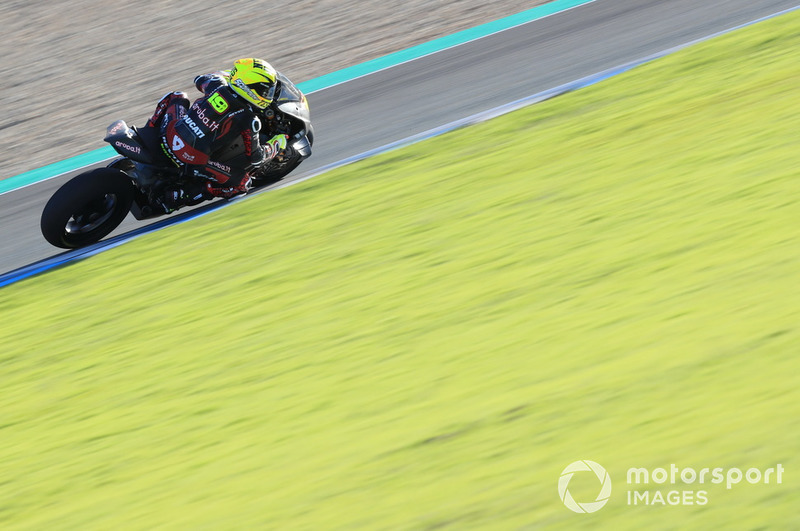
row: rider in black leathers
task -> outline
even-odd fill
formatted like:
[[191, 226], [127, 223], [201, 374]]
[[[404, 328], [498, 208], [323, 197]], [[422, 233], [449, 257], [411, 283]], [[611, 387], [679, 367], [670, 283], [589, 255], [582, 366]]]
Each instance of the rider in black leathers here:
[[[257, 58], [238, 59], [231, 70], [195, 77], [195, 86], [205, 94], [190, 106], [188, 96], [185, 92], [173, 92], [163, 97], [146, 126], [159, 128], [161, 133], [161, 148], [165, 155], [188, 175], [196, 177], [197, 186], [187, 190], [176, 188], [168, 191], [164, 206], [168, 210], [173, 210], [188, 201], [218, 197], [231, 197], [248, 191], [251, 181], [248, 169], [257, 167], [269, 161], [281, 150], [286, 149], [287, 135], [276, 135], [263, 146], [259, 140], [261, 125], [260, 113], [270, 105], [276, 92], [277, 74], [270, 64]], [[240, 138], [244, 148], [244, 155], [222, 162], [217, 160], [236, 137]]]

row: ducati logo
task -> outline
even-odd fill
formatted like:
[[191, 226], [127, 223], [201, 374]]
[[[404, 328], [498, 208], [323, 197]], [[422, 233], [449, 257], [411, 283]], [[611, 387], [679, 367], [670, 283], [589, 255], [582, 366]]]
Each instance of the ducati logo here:
[[185, 147], [185, 143], [181, 140], [179, 136], [175, 135], [174, 134], [171, 147], [173, 151], [178, 151]]

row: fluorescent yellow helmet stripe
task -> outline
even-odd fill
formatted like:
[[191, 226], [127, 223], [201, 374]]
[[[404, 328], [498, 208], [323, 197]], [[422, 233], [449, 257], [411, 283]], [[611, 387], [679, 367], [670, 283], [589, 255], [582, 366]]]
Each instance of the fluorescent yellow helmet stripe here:
[[246, 58], [235, 61], [233, 69], [230, 71], [229, 84], [232, 90], [247, 101], [259, 108], [264, 109], [271, 103], [271, 99], [260, 94], [252, 90], [251, 86], [260, 83], [264, 83], [268, 85], [274, 85], [277, 78], [277, 73], [273, 67], [267, 62], [256, 58]]

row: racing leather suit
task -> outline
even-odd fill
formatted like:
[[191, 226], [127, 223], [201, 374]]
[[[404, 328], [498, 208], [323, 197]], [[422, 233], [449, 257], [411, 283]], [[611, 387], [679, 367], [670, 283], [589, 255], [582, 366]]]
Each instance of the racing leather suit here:
[[[205, 94], [188, 107], [187, 94], [178, 92], [169, 94], [163, 98], [148, 125], [160, 125], [162, 150], [169, 160], [179, 167], [183, 167], [185, 173], [207, 179], [207, 191], [210, 195], [229, 197], [246, 191], [251, 178], [245, 171], [251, 166], [258, 166], [270, 160], [286, 144], [272, 141], [263, 147], [259, 141], [260, 119], [250, 106], [229, 89], [224, 73], [202, 75], [195, 78], [195, 86]], [[239, 144], [243, 145], [244, 154], [220, 162], [228, 150], [234, 149]]]

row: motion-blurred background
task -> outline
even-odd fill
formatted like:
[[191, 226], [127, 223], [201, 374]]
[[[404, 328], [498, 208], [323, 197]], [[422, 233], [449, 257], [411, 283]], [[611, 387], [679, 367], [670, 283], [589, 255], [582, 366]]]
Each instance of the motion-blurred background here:
[[545, 3], [546, 0], [499, 0], [490, 4], [476, 0], [444, 1], [411, 0], [394, 4], [355, 0], [302, 0], [290, 3], [237, 1], [217, 2], [105, 2], [97, 0], [11, 1], [0, 3], [3, 37], [0, 43], [0, 66], [5, 78], [0, 125], [0, 180], [101, 146], [106, 126], [119, 117], [134, 125], [145, 121], [162, 94], [179, 88], [197, 96], [191, 80], [200, 73], [229, 68], [238, 57], [258, 56], [267, 60], [296, 83]]

